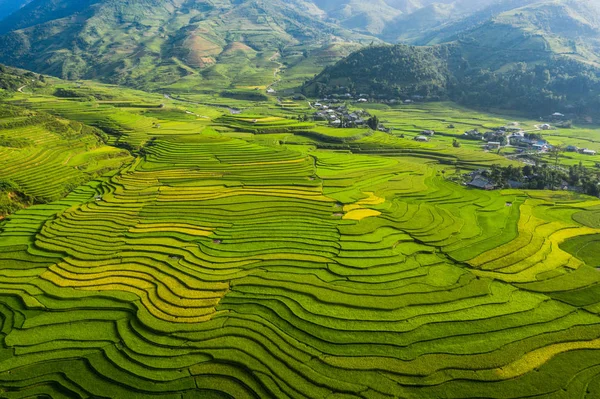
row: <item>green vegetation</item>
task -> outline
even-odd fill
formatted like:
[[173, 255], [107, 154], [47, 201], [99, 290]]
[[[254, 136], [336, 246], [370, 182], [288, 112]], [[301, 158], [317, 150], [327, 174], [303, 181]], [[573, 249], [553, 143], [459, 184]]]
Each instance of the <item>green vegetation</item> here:
[[0, 63], [0, 99], [8, 97], [13, 93], [29, 87], [34, 88], [39, 88], [44, 87], [46, 79], [41, 75], [37, 75], [31, 72], [26, 71], [22, 71], [2, 65]]
[[511, 165], [504, 167], [494, 165], [482, 174], [487, 178], [497, 187], [504, 188], [508, 188], [512, 185], [516, 185], [521, 188], [563, 190], [569, 190], [582, 192], [595, 197], [600, 196], [600, 175], [597, 170], [586, 169], [583, 165], [571, 166], [567, 169], [555, 165], [541, 164], [540, 166], [534, 165], [526, 165], [522, 168]]
[[18, 185], [10, 180], [6, 179], [4, 180], [0, 180], [0, 218], [3, 218], [17, 211], [33, 204], [34, 199], [30, 196], [24, 194]]
[[[293, 75], [312, 76], [353, 49], [376, 39], [324, 21], [320, 16], [306, 15], [306, 5], [300, 1], [204, 1], [136, 0], [116, 1], [108, 0], [62, 1], [43, 1], [34, 2], [5, 20], [0, 20], [0, 62], [67, 79], [100, 79], [107, 82], [170, 93], [193, 93], [227, 89], [265, 89], [278, 79], [278, 72], [285, 68], [293, 69]], [[307, 54], [315, 54], [308, 62]], [[48, 47], [48, 41], [56, 44]]]
[[561, 248], [579, 258], [587, 264], [594, 267], [600, 267], [600, 235], [589, 235], [591, 236], [576, 237], [569, 240], [564, 243]]
[[596, 67], [565, 57], [549, 55], [527, 62], [518, 51], [511, 55], [512, 63], [499, 70], [486, 66], [490, 64], [499, 65], [492, 60], [495, 55], [490, 53], [488, 58], [482, 58], [480, 49], [469, 44], [445, 44], [431, 47], [415, 47], [403, 45], [370, 47], [355, 53], [331, 67], [327, 68], [312, 81], [305, 83], [302, 89], [305, 94], [319, 97], [349, 93], [355, 98], [365, 96], [373, 99], [428, 100], [450, 99], [467, 106], [485, 108], [500, 108], [520, 111], [536, 117], [549, 115], [559, 110], [580, 118], [587, 116], [598, 117], [598, 94], [600, 90], [600, 70]]
[[[62, 82], [31, 94], [17, 93], [2, 105], [2, 135], [24, 146], [1, 147], [0, 202], [9, 197], [13, 204], [0, 226], [0, 383], [1, 396], [102, 397], [321, 397], [333, 394], [348, 397], [513, 397], [595, 394], [600, 336], [597, 265], [588, 249], [597, 247], [599, 199], [574, 193], [533, 190], [478, 191], [452, 182], [453, 176], [481, 167], [517, 164], [467, 141], [452, 145], [465, 129], [505, 125], [506, 117], [475, 112], [447, 103], [394, 106], [367, 104], [373, 122], [394, 128], [392, 133], [360, 128], [337, 129], [302, 117], [312, 111], [306, 101], [251, 101], [198, 94], [186, 101], [88, 82], [73, 84]], [[412, 139], [425, 129], [437, 130], [430, 142], [422, 143]], [[34, 204], [33, 196], [53, 201]], [[536, 122], [519, 120], [523, 126]]]
[[[450, 1], [434, 6], [428, 1], [180, 0], [35, 0], [0, 23], [0, 60], [73, 81], [2, 67], [0, 73], [0, 397], [113, 398], [584, 398], [600, 398], [600, 206], [596, 151], [600, 151], [600, 130], [587, 117], [597, 110], [598, 81], [590, 37], [595, 13], [571, 0], [536, 1], [514, 12], [514, 2]], [[527, 138], [543, 138], [556, 147], [577, 146], [591, 151], [542, 153], [510, 147], [489, 151], [479, 135], [469, 138], [465, 131], [498, 131], [500, 126], [520, 129]], [[579, 115], [544, 128], [525, 113], [560, 111], [562, 106]], [[433, 47], [381, 46], [374, 36], [407, 38], [433, 44], [458, 40]], [[484, 175], [503, 188], [486, 191], [467, 186], [464, 175]], [[315, 105], [314, 94], [340, 94], [330, 105]], [[372, 42], [369, 46], [315, 77], [326, 66]], [[303, 97], [293, 89], [313, 77]], [[460, 102], [427, 102], [423, 99], [454, 99]], [[389, 96], [411, 101], [376, 101]], [[498, 111], [499, 105], [519, 112]]]
[[83, 183], [109, 171], [121, 168], [130, 158], [128, 153], [105, 145], [102, 140], [106, 136], [101, 132], [78, 122], [65, 120], [43, 113], [12, 105], [0, 104], [0, 179], [6, 183], [1, 189], [3, 199], [0, 215], [4, 216], [19, 207], [26, 206], [36, 203], [54, 201], [64, 196]]

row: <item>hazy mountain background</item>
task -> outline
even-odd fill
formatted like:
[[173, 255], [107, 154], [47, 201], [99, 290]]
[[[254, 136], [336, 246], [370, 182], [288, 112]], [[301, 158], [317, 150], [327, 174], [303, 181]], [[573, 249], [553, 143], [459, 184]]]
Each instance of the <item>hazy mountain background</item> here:
[[516, 1], [511, 0], [495, 3], [456, 22], [445, 24], [424, 32], [415, 42], [431, 46], [369, 46], [326, 69], [303, 88], [310, 95], [324, 95], [350, 92], [383, 98], [422, 99], [450, 99], [466, 105], [515, 109], [541, 115], [558, 110], [574, 114], [597, 114], [600, 107], [600, 11], [599, 2], [582, 0]]
[[0, 20], [4, 19], [32, 1], [33, 0], [0, 0]]
[[68, 79], [91, 78], [149, 89], [154, 89], [174, 84], [185, 78], [187, 87], [191, 82], [204, 86], [215, 84], [222, 86], [263, 86], [273, 81], [273, 73], [282, 55], [290, 65], [299, 63], [311, 53], [316, 60], [306, 67], [307, 77], [319, 71], [322, 66], [337, 60], [360, 46], [377, 39], [329, 22], [327, 16], [315, 4], [302, 0], [251, 0], [245, 1], [209, 0], [35, 0], [0, 22], [0, 62]]
[[[466, 73], [458, 68], [504, 73], [525, 62], [527, 70], [558, 57], [581, 63], [586, 74], [593, 74], [600, 61], [600, 0], [344, 0], [0, 0], [0, 62], [68, 79], [90, 78], [152, 90], [211, 90], [215, 88], [264, 88], [274, 81], [274, 71], [285, 70], [284, 80], [288, 86], [299, 85], [354, 51], [363, 49], [362, 86], [378, 79], [377, 72], [393, 65], [392, 74], [407, 65], [421, 60], [408, 57], [403, 62], [383, 57], [374, 68], [368, 55], [369, 47], [387, 43], [403, 43], [421, 46], [447, 44], [443, 49], [426, 50], [422, 54], [441, 56], [441, 60], [428, 59], [438, 66], [446, 65], [450, 81]], [[313, 81], [327, 86], [335, 72], [331, 68]], [[348, 73], [347, 66], [342, 60], [340, 72]], [[456, 64], [444, 58], [451, 53], [451, 60], [462, 60]]]

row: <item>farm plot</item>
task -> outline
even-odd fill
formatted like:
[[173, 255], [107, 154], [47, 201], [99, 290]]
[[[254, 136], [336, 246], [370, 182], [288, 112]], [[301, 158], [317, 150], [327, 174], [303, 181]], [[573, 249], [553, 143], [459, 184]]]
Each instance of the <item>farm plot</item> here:
[[[248, 114], [220, 120], [221, 134], [202, 121], [173, 120], [161, 123], [162, 134], [148, 134], [132, 125], [131, 139], [148, 141], [132, 164], [78, 188], [62, 200], [18, 212], [0, 225], [0, 396], [105, 397], [311, 398], [334, 397], [377, 398], [383, 397], [440, 398], [594, 397], [599, 388], [600, 310], [597, 293], [600, 274], [580, 251], [600, 236], [594, 211], [598, 201], [576, 196], [566, 199], [550, 192], [503, 191], [489, 192], [474, 190], [446, 181], [436, 160], [414, 153], [403, 156], [318, 149], [316, 145], [285, 145], [276, 140], [254, 140], [248, 126], [288, 124], [289, 119]], [[394, 149], [396, 139], [376, 134], [354, 139]], [[157, 117], [154, 110], [134, 120], [143, 124]]]
[[16, 107], [0, 106], [0, 134], [5, 138], [0, 145], [0, 180], [9, 181], [24, 195], [31, 197], [34, 202], [53, 200], [63, 197], [76, 187], [103, 173], [120, 168], [125, 163], [132, 160], [128, 152], [104, 145], [95, 131], [88, 126], [21, 109]]

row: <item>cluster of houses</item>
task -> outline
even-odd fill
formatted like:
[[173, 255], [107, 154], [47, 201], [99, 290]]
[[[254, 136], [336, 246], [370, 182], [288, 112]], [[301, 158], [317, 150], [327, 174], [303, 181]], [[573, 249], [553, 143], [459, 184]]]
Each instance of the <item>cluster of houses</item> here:
[[597, 155], [597, 151], [586, 148], [578, 148], [580, 147], [570, 145], [564, 149], [568, 152], [577, 152], [581, 154], [594, 156]]
[[[367, 127], [371, 114], [367, 111], [363, 109], [349, 110], [346, 105], [339, 105], [335, 103], [329, 103], [325, 104], [318, 102], [311, 105], [318, 111], [313, 116], [313, 121], [321, 121], [328, 122], [329, 125], [333, 127], [346, 128]], [[388, 133], [392, 131], [381, 124], [380, 124], [377, 130]]]
[[486, 142], [485, 149], [490, 150], [498, 150], [504, 146], [509, 145], [517, 147], [517, 152], [523, 152], [527, 150], [541, 152], [547, 152], [551, 150], [552, 146], [538, 135], [534, 134], [528, 134], [516, 125], [500, 127], [484, 133], [479, 132], [477, 129], [467, 131], [463, 134], [463, 138], [473, 140], [480, 140]]
[[405, 99], [391, 98], [384, 94], [371, 94], [371, 95], [363, 93], [356, 95], [349, 93], [345, 93], [341, 94], [337, 93], [338, 94], [331, 94], [327, 95], [323, 101], [330, 102], [349, 101], [353, 101], [357, 103], [364, 103], [369, 102], [369, 99], [375, 99], [378, 103], [389, 104], [411, 104], [417, 101], [421, 101], [425, 99], [425, 97], [420, 95], [414, 95], [409, 98]]
[[[464, 176], [471, 180], [467, 183], [463, 183], [467, 186], [483, 190], [493, 190], [498, 188], [488, 176], [489, 175], [489, 171], [485, 169], [478, 169]], [[582, 192], [582, 188], [570, 185], [567, 181], [561, 179], [554, 187], [564, 191]], [[508, 179], [507, 184], [509, 188], [516, 189], [527, 188], [527, 183]], [[525, 180], [530, 177], [525, 176]]]
[[483, 133], [479, 132], [476, 128], [472, 130], [467, 131], [463, 134], [463, 138], [471, 140], [484, 140], [484, 138]]
[[477, 170], [471, 173], [470, 172], [471, 181], [466, 185], [476, 188], [486, 190], [493, 190], [496, 186], [485, 176], [486, 170]]
[[314, 121], [327, 121], [331, 126], [338, 127], [357, 127], [366, 126], [368, 120], [371, 116], [366, 110], [355, 110], [351, 111], [344, 105], [323, 104], [318, 102], [313, 104], [313, 107], [317, 109], [317, 111], [313, 116]]
[[[465, 185], [475, 188], [485, 190], [493, 190], [498, 188], [488, 176], [489, 170], [485, 169], [481, 169], [470, 172], [467, 177], [471, 180]], [[509, 187], [515, 189], [523, 188], [526, 184], [521, 182], [512, 180], [507, 181]], [[570, 189], [564, 185], [568, 184], [564, 181], [560, 188], [564, 190]]]
[[509, 139], [511, 144], [518, 147], [517, 152], [523, 152], [527, 150], [532, 150], [538, 152], [544, 153], [549, 151], [554, 148], [545, 140], [541, 138], [537, 138], [534, 136], [527, 136], [524, 134]]

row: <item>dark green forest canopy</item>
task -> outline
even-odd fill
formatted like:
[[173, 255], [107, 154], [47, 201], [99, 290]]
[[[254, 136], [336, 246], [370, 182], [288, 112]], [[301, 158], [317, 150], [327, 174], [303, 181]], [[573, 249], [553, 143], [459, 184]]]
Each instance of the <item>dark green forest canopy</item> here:
[[308, 94], [318, 96], [348, 93], [355, 95], [365, 94], [373, 98], [395, 98], [406, 99], [423, 97], [428, 100], [450, 99], [466, 105], [484, 107], [493, 107], [522, 110], [532, 114], [545, 115], [558, 111], [580, 115], [598, 113], [600, 102], [600, 69], [565, 57], [551, 56], [541, 62], [518, 62], [500, 71], [481, 66], [482, 60], [473, 61], [473, 49], [464, 44], [454, 43], [428, 47], [418, 47], [403, 45], [371, 47], [357, 52], [333, 66], [326, 69], [313, 80], [304, 85], [303, 90]]

